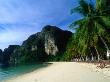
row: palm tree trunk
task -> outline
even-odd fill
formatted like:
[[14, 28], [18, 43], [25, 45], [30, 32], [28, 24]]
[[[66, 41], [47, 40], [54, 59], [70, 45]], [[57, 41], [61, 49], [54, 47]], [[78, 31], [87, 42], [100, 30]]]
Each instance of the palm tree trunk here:
[[95, 45], [94, 49], [95, 48], [97, 54], [98, 62], [100, 59], [100, 55]]
[[93, 61], [94, 61], [94, 57], [91, 51], [90, 60]]
[[94, 56], [92, 54], [92, 61], [94, 61]]
[[100, 35], [100, 38], [104, 44], [107, 49], [108, 51], [109, 49], [106, 43], [102, 37]]
[[107, 58], [109, 61], [110, 54], [110, 50], [107, 50]]
[[86, 55], [86, 61], [88, 61], [88, 57]]
[[104, 44], [107, 50], [107, 54], [106, 55], [108, 60], [110, 55], [110, 50], [103, 38], [100, 36], [99, 36], [102, 41]]

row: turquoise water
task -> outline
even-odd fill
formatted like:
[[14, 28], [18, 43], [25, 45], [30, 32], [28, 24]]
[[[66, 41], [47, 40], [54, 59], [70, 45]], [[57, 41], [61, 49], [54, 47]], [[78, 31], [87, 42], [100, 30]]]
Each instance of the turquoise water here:
[[46, 64], [27, 64], [25, 65], [17, 66], [5, 68], [0, 68], [0, 82], [1, 82], [8, 79], [18, 76], [23, 74], [28, 73], [40, 68], [45, 67], [48, 65]]

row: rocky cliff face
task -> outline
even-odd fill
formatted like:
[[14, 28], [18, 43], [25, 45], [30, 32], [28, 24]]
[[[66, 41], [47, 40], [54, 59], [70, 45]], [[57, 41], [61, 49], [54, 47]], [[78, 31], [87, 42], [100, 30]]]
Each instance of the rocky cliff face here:
[[0, 48], [0, 64], [2, 61], [2, 50]]
[[14, 50], [20, 47], [19, 45], [9, 45], [9, 47], [4, 49], [4, 51], [2, 53], [2, 62], [1, 60], [2, 63], [7, 65], [15, 62], [14, 59], [15, 55], [14, 54]]
[[72, 35], [72, 33], [68, 31], [61, 30], [61, 29], [55, 26], [51, 26], [49, 25], [45, 26], [42, 30], [42, 31], [32, 35], [26, 40], [25, 40], [21, 46], [16, 45], [12, 45], [8, 47], [8, 48], [4, 50], [3, 55], [3, 57], [5, 61], [2, 62], [8, 63], [7, 62], [12, 64], [15, 63], [20, 63], [31, 62], [40, 61], [38, 62], [42, 61], [40, 62], [45, 61], [47, 61], [48, 56], [52, 55], [54, 56], [60, 53], [62, 53], [66, 50], [66, 46], [69, 40], [69, 39]]
[[31, 36], [25, 41], [24, 41], [22, 46], [24, 46], [28, 48], [33, 51], [36, 50], [41, 50], [47, 54], [48, 55], [56, 55], [57, 53], [65, 51], [67, 43], [69, 39], [72, 35], [72, 33], [68, 31], [64, 31], [59, 28], [55, 26], [52, 26], [48, 25], [44, 27], [41, 32], [35, 34]]

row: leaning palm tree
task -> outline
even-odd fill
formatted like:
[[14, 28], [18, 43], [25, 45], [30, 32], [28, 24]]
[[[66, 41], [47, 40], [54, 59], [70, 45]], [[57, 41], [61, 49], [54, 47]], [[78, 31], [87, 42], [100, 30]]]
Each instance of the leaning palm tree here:
[[[108, 24], [109, 25], [110, 24], [110, 0], [96, 0], [96, 9], [99, 16], [101, 16], [102, 19], [106, 22], [106, 24]], [[110, 55], [110, 49], [109, 48], [108, 45], [110, 46], [109, 44], [110, 42], [109, 38], [110, 38], [110, 28], [107, 28], [107, 31], [105, 32], [104, 30], [103, 33], [102, 37], [100, 37], [104, 44], [107, 50], [107, 56], [109, 58], [109, 55]], [[107, 42], [108, 42], [108, 45], [107, 45]], [[108, 26], [109, 27], [109, 26]], [[103, 38], [102, 38], [103, 37]]]
[[82, 16], [82, 19], [80, 19], [74, 22], [70, 25], [71, 28], [75, 28], [76, 29], [76, 33], [77, 45], [78, 52], [80, 52], [80, 54], [90, 54], [91, 50], [92, 47], [94, 47], [95, 51], [96, 49], [98, 59], [99, 61], [99, 52], [97, 46], [97, 45], [100, 39], [103, 42], [107, 48], [109, 49], [109, 48], [103, 38], [103, 34], [106, 33], [108, 33], [109, 26], [110, 25], [106, 23], [104, 19], [103, 14], [98, 12], [97, 11], [96, 7], [91, 3], [84, 0], [79, 0], [79, 6], [71, 10], [73, 11], [70, 12], [75, 13], [73, 12], [78, 13]]

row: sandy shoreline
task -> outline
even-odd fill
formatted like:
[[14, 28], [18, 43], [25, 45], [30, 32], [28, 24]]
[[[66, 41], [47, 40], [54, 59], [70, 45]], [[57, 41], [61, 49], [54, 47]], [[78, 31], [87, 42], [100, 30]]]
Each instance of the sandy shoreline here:
[[[67, 62], [52, 62], [52, 64], [50, 66], [36, 70], [30, 73], [25, 74], [15, 78], [5, 81], [6, 82], [110, 82], [110, 75], [109, 77], [110, 72], [110, 68], [107, 68], [108, 71], [104, 72], [106, 73], [104, 74], [101, 69], [96, 70], [98, 69], [94, 66], [96, 65], [84, 63]], [[104, 68], [103, 70], [105, 70]]]
[[98, 66], [92, 63], [80, 63], [80, 65], [82, 65], [93, 70], [93, 71], [103, 73], [105, 76], [110, 77], [110, 65], [108, 65], [104, 68], [103, 69], [96, 67]]

